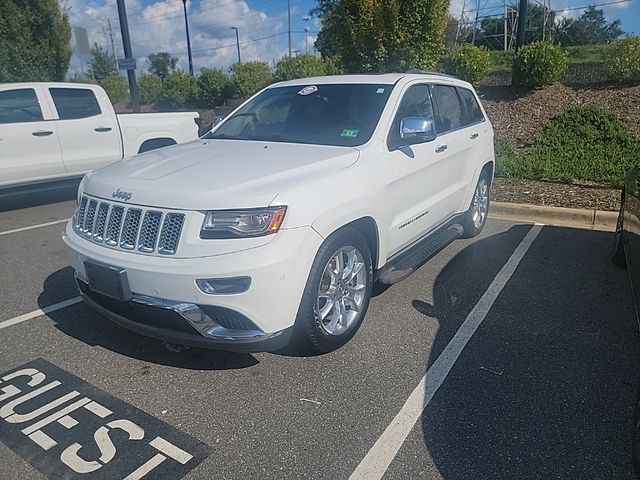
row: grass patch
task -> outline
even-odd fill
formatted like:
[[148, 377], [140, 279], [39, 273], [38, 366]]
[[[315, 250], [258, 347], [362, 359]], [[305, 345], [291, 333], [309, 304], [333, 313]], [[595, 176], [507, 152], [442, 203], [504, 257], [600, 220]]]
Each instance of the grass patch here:
[[550, 121], [538, 135], [532, 147], [523, 152], [517, 152], [504, 142], [496, 141], [496, 174], [503, 177], [558, 181], [566, 183], [585, 182], [616, 187], [621, 186], [627, 173], [640, 159], [640, 140], [631, 133], [626, 125], [614, 114], [595, 107], [576, 107]]

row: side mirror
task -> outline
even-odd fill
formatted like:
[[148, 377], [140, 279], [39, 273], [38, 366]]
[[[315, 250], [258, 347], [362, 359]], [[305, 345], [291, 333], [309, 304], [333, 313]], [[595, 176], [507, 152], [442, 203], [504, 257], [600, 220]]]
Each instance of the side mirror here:
[[225, 116], [219, 115], [214, 117], [212, 123], [212, 127], [214, 127], [221, 123], [224, 120]]
[[433, 120], [422, 117], [406, 117], [401, 120], [400, 127], [400, 137], [404, 145], [410, 145], [429, 142], [436, 139], [436, 135]]

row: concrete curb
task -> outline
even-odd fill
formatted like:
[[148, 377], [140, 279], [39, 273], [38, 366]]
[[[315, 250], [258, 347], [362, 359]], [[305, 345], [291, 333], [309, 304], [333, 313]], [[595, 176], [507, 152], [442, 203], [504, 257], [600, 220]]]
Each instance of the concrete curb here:
[[552, 225], [579, 227], [613, 231], [617, 223], [618, 213], [598, 210], [576, 209], [561, 207], [555, 207], [499, 202], [491, 202], [489, 213], [490, 217], [496, 218], [547, 224]]

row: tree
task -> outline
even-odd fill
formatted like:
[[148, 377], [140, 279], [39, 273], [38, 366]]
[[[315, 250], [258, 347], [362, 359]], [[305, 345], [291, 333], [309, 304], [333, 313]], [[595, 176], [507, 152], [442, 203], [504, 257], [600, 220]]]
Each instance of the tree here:
[[624, 33], [620, 26], [621, 23], [619, 19], [609, 23], [606, 20], [603, 10], [598, 9], [594, 6], [589, 6], [578, 19], [564, 18], [557, 27], [556, 38], [561, 44], [566, 46], [596, 44], [601, 43], [607, 43], [621, 37]]
[[123, 77], [116, 73], [117, 74], [112, 74], [102, 78], [98, 83], [106, 92], [113, 104], [122, 103], [129, 101], [129, 92], [127, 83]]
[[294, 57], [285, 56], [277, 63], [274, 74], [276, 81], [283, 81], [309, 77], [327, 75], [326, 63], [322, 59], [312, 55], [301, 55]]
[[191, 75], [178, 70], [171, 73], [167, 76], [163, 82], [163, 86], [162, 99], [170, 104], [172, 107], [177, 108], [184, 107], [195, 100], [197, 93], [197, 86], [196, 79]]
[[64, 81], [69, 65], [71, 56], [70, 40], [71, 31], [67, 12], [61, 8], [58, 0], [2, 0], [0, 10], [0, 82], [49, 81]]
[[244, 63], [237, 63], [231, 66], [231, 71], [237, 95], [241, 98], [248, 98], [260, 90], [273, 82], [273, 75], [267, 63], [257, 60]]
[[89, 71], [90, 76], [94, 78], [98, 82], [107, 77], [113, 75], [118, 75], [118, 71], [114, 62], [113, 57], [108, 54], [109, 53], [99, 45], [96, 42], [91, 50], [92, 58], [90, 62]]
[[149, 73], [154, 74], [161, 78], [163, 80], [171, 73], [175, 71], [177, 63], [177, 58], [172, 57], [168, 52], [159, 52], [157, 53], [153, 53], [148, 56], [148, 69]]
[[212, 108], [221, 105], [226, 100], [232, 97], [234, 88], [233, 82], [229, 76], [219, 69], [202, 68], [197, 81], [198, 87], [198, 97], [205, 107]]
[[394, 70], [402, 71], [412, 68], [433, 68], [444, 49], [444, 37], [449, 1], [445, 0], [342, 0], [337, 2], [325, 1], [319, 4], [316, 11], [321, 21], [321, 27], [316, 46], [323, 56], [340, 56], [346, 70], [352, 72], [369, 71], [380, 72]]

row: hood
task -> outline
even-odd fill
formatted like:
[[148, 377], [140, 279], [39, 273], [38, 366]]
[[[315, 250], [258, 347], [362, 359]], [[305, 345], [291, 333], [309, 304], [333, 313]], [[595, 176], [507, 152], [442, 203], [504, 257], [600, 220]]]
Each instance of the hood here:
[[229, 140], [199, 140], [194, 142], [148, 152], [111, 165], [88, 175], [83, 185], [86, 193], [109, 200], [128, 201], [126, 203], [172, 209], [200, 210], [267, 207], [277, 195], [286, 190], [334, 173], [357, 162], [359, 152], [354, 148], [283, 143]]

